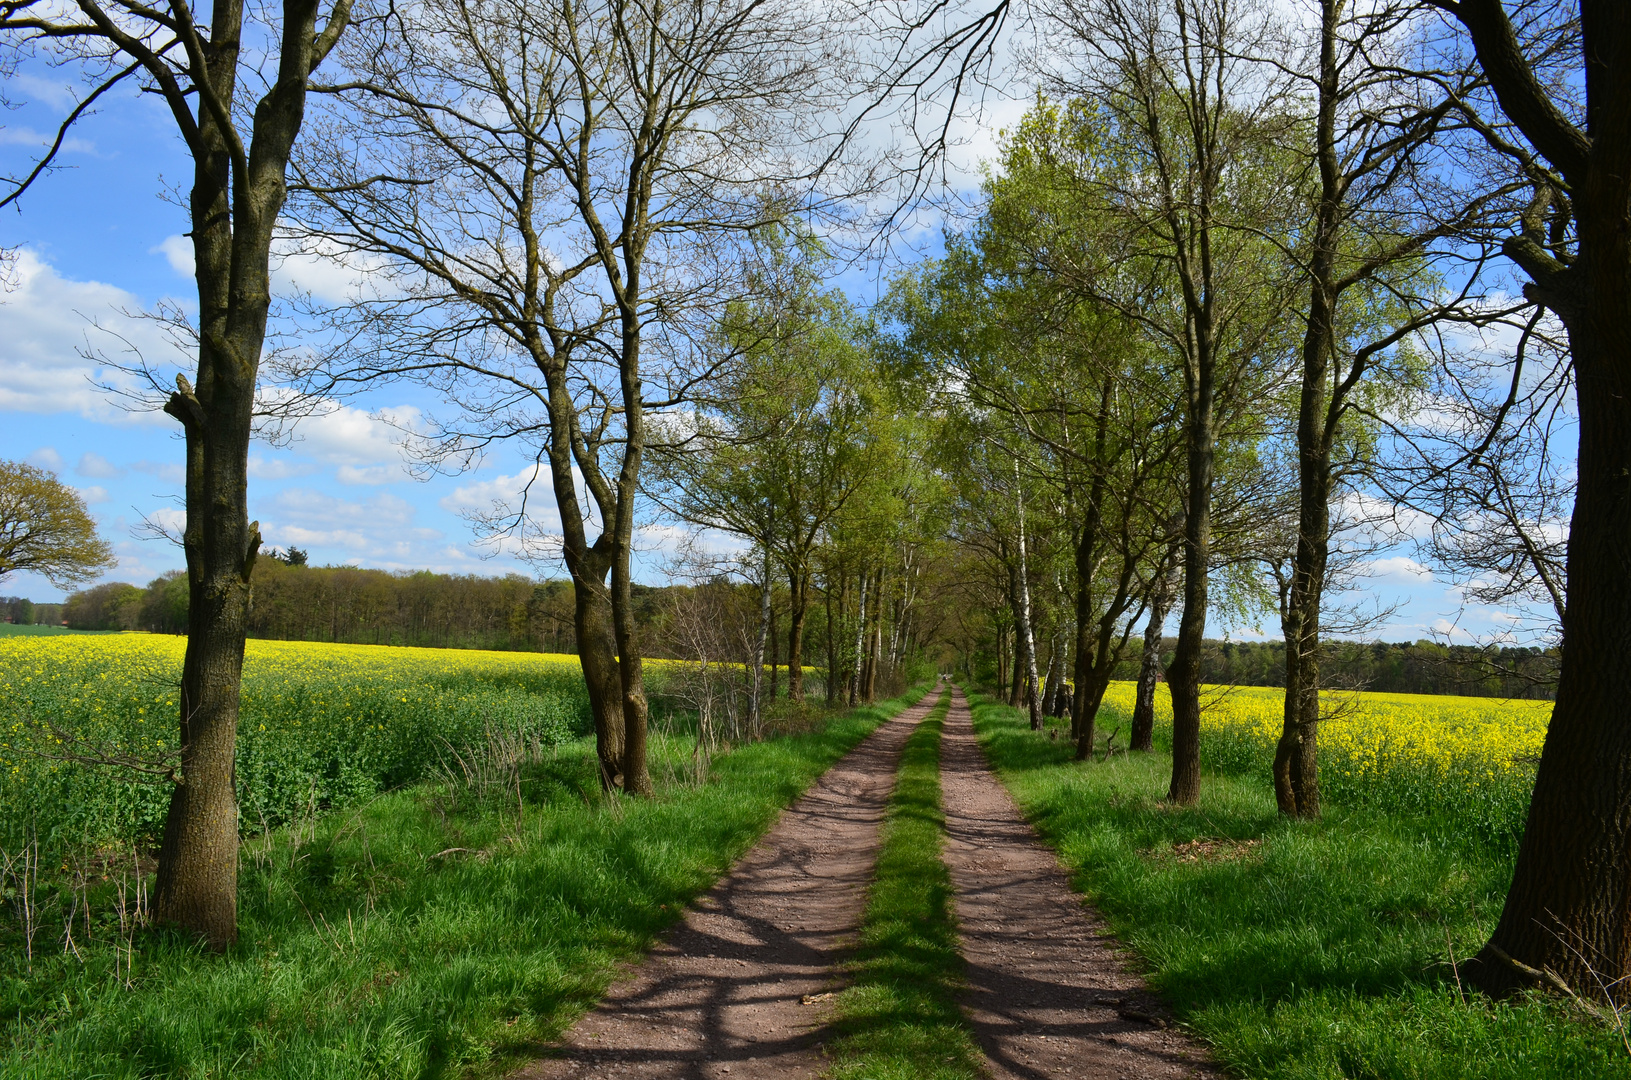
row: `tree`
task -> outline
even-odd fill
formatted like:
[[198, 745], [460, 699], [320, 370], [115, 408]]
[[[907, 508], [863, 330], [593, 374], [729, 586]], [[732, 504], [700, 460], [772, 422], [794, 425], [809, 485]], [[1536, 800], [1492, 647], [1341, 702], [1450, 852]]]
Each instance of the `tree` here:
[[[0, 5], [0, 29], [9, 58], [41, 52], [54, 62], [78, 68], [87, 91], [62, 122], [64, 132], [106, 94], [125, 85], [157, 96], [170, 113], [195, 166], [188, 205], [199, 305], [196, 325], [197, 369], [192, 382], [180, 374], [162, 408], [182, 425], [186, 441], [185, 549], [190, 585], [190, 626], [179, 699], [182, 763], [166, 820], [154, 897], [154, 917], [200, 934], [216, 949], [236, 940], [238, 816], [233, 777], [241, 668], [250, 595], [249, 580], [260, 544], [258, 525], [247, 519], [248, 449], [271, 304], [270, 254], [286, 194], [286, 166], [304, 119], [310, 79], [350, 23], [351, 0], [335, 0], [320, 24], [317, 0], [289, 0], [259, 8], [238, 0], [215, 0], [206, 26], [185, 0], [157, 8], [123, 0], [81, 0], [71, 7], [40, 0], [10, 0]], [[13, 201], [52, 164], [60, 139], [0, 204]]]
[[[1306, 281], [1296, 421], [1297, 520], [1281, 602], [1286, 649], [1285, 711], [1273, 769], [1278, 808], [1291, 817], [1320, 815], [1317, 758], [1320, 700], [1321, 612], [1330, 573], [1333, 499], [1342, 483], [1370, 467], [1372, 416], [1390, 411], [1419, 380], [1412, 368], [1412, 342], [1428, 328], [1450, 323], [1477, 324], [1500, 320], [1506, 310], [1471, 294], [1481, 281], [1476, 270], [1488, 253], [1472, 234], [1507, 192], [1498, 189], [1466, 201], [1457, 185], [1445, 181], [1462, 126], [1458, 104], [1477, 84], [1465, 66], [1414, 71], [1408, 51], [1418, 43], [1423, 8], [1395, 0], [1318, 0], [1317, 22], [1303, 62], [1292, 70], [1307, 87], [1313, 116], [1291, 130], [1291, 152], [1306, 161], [1312, 221], [1290, 253]], [[1447, 289], [1434, 265], [1452, 260], [1466, 262], [1457, 289]]]
[[[1524, 295], [1553, 312], [1566, 328], [1575, 376], [1579, 439], [1576, 494], [1568, 538], [1560, 681], [1511, 886], [1499, 923], [1477, 960], [1476, 982], [1494, 992], [1561, 981], [1580, 994], [1623, 1000], [1631, 965], [1631, 725], [1625, 721], [1625, 702], [1631, 699], [1631, 562], [1625, 558], [1625, 538], [1631, 534], [1631, 232], [1625, 225], [1631, 198], [1631, 7], [1616, 0], [1579, 0], [1578, 12], [1521, 3], [1516, 24], [1499, 0], [1434, 0], [1465, 30], [1494, 95], [1492, 113], [1508, 123], [1492, 133], [1492, 143], [1516, 162], [1535, 193], [1502, 250], [1531, 278]], [[1578, 89], [1582, 103], [1563, 96]]]
[[[435, 465], [458, 467], [491, 446], [512, 441], [529, 449], [553, 490], [562, 534], [542, 537], [527, 513], [529, 491], [481, 521], [488, 535], [565, 563], [576, 589], [578, 646], [595, 716], [603, 785], [646, 794], [644, 677], [631, 607], [634, 522], [650, 414], [681, 407], [712, 372], [706, 342], [715, 317], [742, 293], [739, 255], [756, 230], [798, 211], [819, 215], [855, 183], [842, 175], [854, 144], [846, 121], [851, 59], [825, 34], [825, 11], [791, 3], [463, 3], [437, 0], [404, 11], [384, 2], [346, 51], [347, 80], [336, 86], [330, 136], [303, 159], [304, 191], [300, 214], [315, 246], [340, 248], [383, 265], [393, 287], [333, 315], [345, 338], [314, 378], [324, 392], [384, 379], [415, 379], [445, 394], [451, 408], [417, 444]], [[349, 137], [359, 129], [378, 136], [364, 144]]]
[[1269, 240], [1295, 231], [1300, 219], [1292, 171], [1276, 148], [1276, 136], [1289, 122], [1286, 79], [1247, 58], [1270, 53], [1280, 30], [1268, 4], [1222, 0], [1180, 0], [1170, 5], [1115, 0], [1058, 0], [1043, 9], [1055, 66], [1047, 78], [1072, 103], [1059, 149], [1074, 151], [1076, 189], [1097, 214], [1098, 244], [1069, 246], [1095, 255], [1087, 262], [1045, 259], [1040, 266], [1120, 313], [1174, 359], [1182, 381], [1186, 460], [1182, 608], [1177, 648], [1167, 673], [1174, 709], [1173, 772], [1168, 797], [1177, 804], [1193, 803], [1199, 794], [1200, 672], [1214, 550], [1214, 504], [1220, 430], [1231, 421], [1251, 419], [1243, 403], [1271, 398], [1286, 349], [1283, 315], [1290, 298], [1288, 268], [1280, 245]]
[[95, 527], [78, 492], [59, 482], [51, 472], [19, 462], [0, 461], [0, 581], [17, 572], [36, 572], [58, 586], [89, 580], [116, 563], [111, 546], [96, 536]]

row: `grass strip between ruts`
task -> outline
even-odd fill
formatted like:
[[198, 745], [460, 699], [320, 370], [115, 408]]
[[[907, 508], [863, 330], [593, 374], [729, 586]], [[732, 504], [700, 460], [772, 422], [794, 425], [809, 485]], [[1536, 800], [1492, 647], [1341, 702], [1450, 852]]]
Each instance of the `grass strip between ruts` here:
[[1205, 773], [1199, 805], [1175, 808], [1162, 799], [1170, 778], [1170, 757], [1162, 753], [1119, 755], [1107, 761], [1075, 762], [1073, 742], [1038, 737], [1019, 710], [975, 696], [974, 730], [999, 776], [1121, 940], [1143, 957], [1150, 980], [1190, 1028], [1206, 1039], [1229, 1074], [1261, 1080], [1603, 1080], [1631, 1076], [1631, 1062], [1617, 1032], [1538, 995], [1500, 1004], [1461, 989], [1451, 959], [1474, 954], [1492, 928], [1510, 879], [1510, 865], [1482, 836], [1452, 836], [1434, 821], [1369, 808], [1328, 805], [1321, 820], [1295, 823], [1278, 816], [1272, 790], [1258, 778]]
[[889, 805], [875, 877], [863, 918], [857, 952], [847, 968], [854, 983], [838, 997], [834, 1021], [835, 1039], [828, 1043], [835, 1080], [967, 1080], [981, 1075], [983, 1058], [957, 1005], [964, 971], [953, 907], [953, 887], [942, 857], [944, 829], [938, 761], [943, 722], [950, 705], [949, 689], [908, 740], [902, 755], [896, 786]]
[[[239, 892], [241, 942], [218, 957], [164, 932], [138, 938], [122, 969], [100, 950], [85, 957], [37, 956], [34, 976], [0, 983], [0, 1078], [276, 1077], [359, 1080], [500, 1075], [542, 1051], [603, 994], [621, 963], [637, 957], [773, 823], [779, 811], [889, 716], [918, 700], [930, 687], [921, 684], [900, 698], [850, 711], [807, 732], [745, 745], [715, 757], [706, 784], [663, 784], [653, 799], [596, 799], [592, 741], [571, 744], [527, 782], [524, 808], [514, 798], [473, 807], [451, 805], [433, 784], [390, 793], [362, 807], [275, 832], [246, 845]], [[653, 736], [654, 772], [668, 772], [690, 760], [689, 739]]]

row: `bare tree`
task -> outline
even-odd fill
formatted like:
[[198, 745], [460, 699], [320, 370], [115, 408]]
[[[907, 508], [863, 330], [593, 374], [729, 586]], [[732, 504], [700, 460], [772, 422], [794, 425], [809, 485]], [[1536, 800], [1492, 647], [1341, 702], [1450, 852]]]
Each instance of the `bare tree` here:
[[305, 118], [309, 81], [351, 23], [351, 0], [335, 0], [320, 20], [318, 0], [289, 0], [264, 7], [218, 0], [203, 24], [194, 5], [178, 0], [158, 8], [128, 0], [80, 0], [68, 6], [33, 0], [0, 3], [5, 56], [38, 55], [74, 70], [84, 91], [63, 119], [58, 136], [28, 175], [17, 181], [0, 205], [13, 201], [51, 167], [67, 130], [114, 90], [154, 93], [168, 109], [195, 166], [188, 205], [198, 290], [197, 369], [193, 381], [179, 375], [163, 409], [181, 424], [186, 436], [186, 552], [190, 594], [190, 625], [179, 704], [183, 763], [165, 825], [154, 902], [155, 918], [200, 934], [216, 949], [235, 941], [238, 819], [233, 777], [241, 669], [252, 572], [261, 537], [246, 508], [248, 446], [271, 301], [269, 263], [277, 221], [285, 203], [287, 164]]
[[[824, 31], [825, 8], [747, 0], [727, 4], [435, 2], [406, 9], [383, 6], [345, 52], [347, 79], [325, 88], [335, 102], [322, 139], [302, 160], [302, 219], [314, 245], [333, 245], [382, 267], [380, 292], [336, 316], [344, 338], [313, 381], [324, 390], [386, 378], [412, 378], [440, 389], [456, 409], [418, 443], [435, 465], [459, 465], [499, 442], [526, 445], [547, 470], [561, 518], [560, 546], [577, 595], [579, 645], [596, 720], [603, 784], [644, 793], [645, 690], [630, 609], [631, 556], [648, 412], [680, 406], [711, 375], [718, 358], [700, 347], [714, 313], [742, 291], [740, 251], [753, 231], [789, 212], [822, 213], [871, 183], [866, 167], [855, 169], [846, 91], [852, 80], [853, 57]], [[525, 495], [487, 518], [490, 534], [526, 540], [530, 526]]]
[[[1331, 506], [1344, 479], [1367, 467], [1372, 447], [1364, 417], [1399, 402], [1414, 381], [1412, 343], [1429, 327], [1496, 320], [1506, 313], [1473, 294], [1490, 251], [1482, 236], [1486, 220], [1511, 189], [1499, 186], [1469, 200], [1454, 178], [1470, 124], [1460, 104], [1478, 85], [1475, 71], [1432, 48], [1428, 31], [1438, 21], [1424, 4], [1394, 0], [1316, 0], [1306, 53], [1294, 69], [1313, 115], [1293, 130], [1292, 152], [1306, 161], [1312, 218], [1305, 240], [1290, 252], [1307, 284], [1295, 436], [1299, 520], [1282, 609], [1286, 648], [1285, 713], [1273, 769], [1278, 809], [1289, 816], [1314, 817], [1321, 812], [1317, 773], [1321, 621], [1332, 540]], [[1454, 290], [1444, 289], [1446, 278], [1459, 281]]]

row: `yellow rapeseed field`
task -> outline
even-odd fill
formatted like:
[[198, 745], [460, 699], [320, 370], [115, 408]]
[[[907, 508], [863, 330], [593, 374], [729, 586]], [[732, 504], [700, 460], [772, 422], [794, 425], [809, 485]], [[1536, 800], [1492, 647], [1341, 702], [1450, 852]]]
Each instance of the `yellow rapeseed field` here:
[[[1471, 697], [1326, 691], [1322, 696], [1322, 721], [1319, 734], [1321, 784], [1325, 794], [1342, 800], [1431, 813], [1471, 814], [1477, 825], [1497, 832], [1515, 830], [1520, 824], [1552, 709], [1552, 702]], [[1280, 688], [1209, 686], [1202, 693], [1202, 753], [1205, 764], [1226, 771], [1267, 773], [1282, 726], [1284, 693]], [[1113, 682], [1104, 701], [1107, 708], [1129, 717], [1134, 705], [1135, 683]], [[1171, 726], [1171, 697], [1163, 684], [1157, 692], [1157, 723]]]
[[[588, 718], [579, 665], [575, 656], [251, 640], [247, 645], [241, 701], [238, 779], [246, 822], [274, 822], [317, 807], [347, 802], [423, 774], [445, 748], [497, 724], [547, 743], [584, 729]], [[169, 797], [164, 782], [124, 772], [50, 760], [63, 749], [63, 733], [81, 742], [75, 749], [158, 763], [173, 761], [177, 746], [177, 695], [186, 639], [157, 634], [0, 638], [0, 833], [14, 833], [25, 816], [38, 827], [82, 839], [153, 830]]]

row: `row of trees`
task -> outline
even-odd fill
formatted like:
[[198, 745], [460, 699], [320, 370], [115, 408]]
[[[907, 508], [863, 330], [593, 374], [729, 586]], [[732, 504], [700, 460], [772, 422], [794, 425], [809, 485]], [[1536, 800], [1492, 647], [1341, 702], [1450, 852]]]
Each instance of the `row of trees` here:
[[[239, 674], [260, 534], [244, 510], [250, 429], [313, 400], [396, 379], [428, 385], [449, 405], [413, 436], [428, 465], [459, 466], [501, 442], [531, 451], [559, 509], [559, 529], [540, 530], [525, 497], [480, 519], [479, 528], [567, 566], [604, 787], [647, 795], [645, 685], [630, 562], [641, 499], [748, 543], [742, 575], [761, 591], [757, 657], [771, 640], [771, 577], [786, 580], [794, 658], [814, 599], [827, 611], [829, 666], [859, 692], [920, 616], [922, 580], [983, 601], [984, 625], [939, 626], [943, 640], [993, 641], [1035, 724], [1072, 682], [1071, 716], [1085, 757], [1104, 686], [1143, 628], [1137, 741], [1145, 743], [1167, 609], [1181, 613], [1172, 662], [1174, 803], [1199, 798], [1199, 696], [1209, 615], [1267, 604], [1280, 615], [1288, 693], [1273, 778], [1284, 813], [1317, 815], [1320, 664], [1351, 545], [1340, 535], [1368, 489], [1434, 516], [1434, 538], [1494, 596], [1546, 598], [1562, 629], [1558, 698], [1508, 904], [1476, 974], [1492, 990], [1560, 977], [1581, 988], [1631, 975], [1631, 728], [1618, 720], [1631, 677], [1631, 564], [1626, 564], [1631, 298], [1631, 10], [1613, 0], [1312, 0], [1299, 10], [1253, 0], [1047, 0], [1036, 5], [1038, 102], [991, 172], [979, 225], [892, 295], [882, 331], [862, 330], [816, 286], [805, 227], [833, 225], [930, 159], [859, 135], [890, 93], [961, 84], [1008, 11], [1005, 3], [960, 22], [954, 5], [388, 3], [288, 0], [277, 10], [220, 2], [204, 28], [189, 7], [15, 0], [0, 7], [13, 64], [37, 49], [86, 73], [88, 90], [63, 127], [127, 79], [166, 102], [197, 166], [189, 206], [201, 303], [182, 336], [198, 350], [197, 384], [179, 375], [163, 406], [186, 432], [190, 637], [181, 696], [182, 767], [161, 852], [155, 912], [224, 946], [235, 936], [236, 818], [231, 779]], [[256, 396], [272, 307], [267, 262], [280, 227], [317, 253], [370, 271], [351, 304], [304, 310], [309, 347], [278, 352], [281, 392]], [[1457, 332], [1512, 327], [1509, 388], [1455, 349]], [[1573, 427], [1580, 437], [1575, 470], [1516, 471]], [[1490, 269], [1499, 253], [1527, 276], [1521, 300]], [[1534, 516], [1573, 500], [1571, 528]], [[957, 546], [929, 573], [932, 544], [948, 535]]]
[[[1612, 548], [1624, 534], [1626, 326], [1628, 178], [1617, 162], [1631, 150], [1631, 75], [1612, 66], [1631, 56], [1631, 10], [1607, 3], [1503, 5], [1496, 0], [1314, 0], [1300, 8], [1219, 0], [1054, 0], [1035, 6], [1041, 43], [1031, 57], [1041, 93], [989, 172], [978, 221], [937, 261], [902, 280], [888, 303], [895, 366], [938, 404], [954, 505], [950, 526], [988, 616], [979, 643], [996, 654], [997, 677], [1032, 716], [1061, 711], [1065, 675], [1079, 756], [1090, 757], [1105, 680], [1135, 655], [1140, 684], [1133, 745], [1147, 747], [1168, 611], [1178, 610], [1178, 631], [1165, 672], [1174, 710], [1171, 801], [1191, 804], [1200, 796], [1200, 701], [1208, 620], [1269, 610], [1279, 617], [1286, 708], [1272, 775], [1282, 813], [1317, 816], [1320, 686], [1330, 681], [1327, 634], [1366, 625], [1365, 612], [1341, 607], [1372, 536], [1404, 515], [1428, 522], [1424, 546], [1480, 600], [1531, 606], [1555, 628], [1557, 702], [1507, 909], [1475, 968], [1481, 984], [1498, 991], [1560, 976], [1581, 991], [1630, 974], [1631, 729], [1619, 721], [1631, 576]], [[1493, 675], [1550, 679], [1526, 649]], [[1575, 480], [1556, 448], [1578, 430]], [[1530, 278], [1519, 290], [1501, 254]]]

